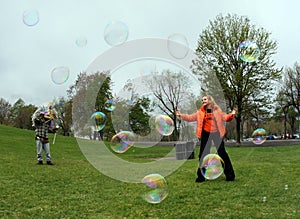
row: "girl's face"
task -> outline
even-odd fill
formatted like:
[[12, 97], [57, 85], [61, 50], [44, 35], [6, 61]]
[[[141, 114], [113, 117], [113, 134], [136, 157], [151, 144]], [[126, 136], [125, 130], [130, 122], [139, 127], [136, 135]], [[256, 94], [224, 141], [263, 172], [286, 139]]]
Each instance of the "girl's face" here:
[[205, 106], [209, 105], [210, 104], [210, 100], [209, 102], [208, 97], [204, 96], [202, 99], [202, 105]]

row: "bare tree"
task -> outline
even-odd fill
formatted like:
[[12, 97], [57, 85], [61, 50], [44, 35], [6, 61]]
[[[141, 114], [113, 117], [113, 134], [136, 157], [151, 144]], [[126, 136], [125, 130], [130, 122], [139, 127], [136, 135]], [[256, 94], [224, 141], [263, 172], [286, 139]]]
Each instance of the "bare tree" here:
[[293, 67], [286, 67], [285, 70], [284, 78], [281, 91], [286, 98], [286, 104], [289, 108], [288, 113], [289, 122], [291, 126], [291, 131], [294, 132], [295, 130], [295, 126], [297, 114], [298, 114], [299, 130], [297, 131], [300, 131], [300, 65], [296, 62]]
[[285, 94], [288, 98], [289, 104], [293, 106], [300, 116], [300, 65], [296, 62], [293, 67], [288, 67], [285, 69], [284, 84], [284, 92]]
[[182, 110], [183, 109], [188, 113], [189, 110], [194, 112], [196, 107], [189, 107], [191, 103], [195, 104], [198, 96], [200, 95], [200, 86], [198, 91], [193, 90], [192, 82], [190, 78], [184, 72], [180, 72], [174, 73], [169, 70], [165, 70], [160, 73], [153, 73], [147, 81], [147, 83], [155, 98], [153, 101], [155, 106], [163, 113], [167, 115], [172, 119], [174, 123], [175, 129], [172, 136], [173, 140], [179, 140], [179, 133], [180, 121], [175, 114], [175, 111], [178, 109]]

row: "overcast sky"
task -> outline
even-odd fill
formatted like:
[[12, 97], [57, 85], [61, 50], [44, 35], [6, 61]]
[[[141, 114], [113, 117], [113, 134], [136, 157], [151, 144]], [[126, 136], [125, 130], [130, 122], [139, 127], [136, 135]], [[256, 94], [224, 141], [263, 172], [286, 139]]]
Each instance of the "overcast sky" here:
[[[186, 37], [190, 49], [195, 50], [199, 34], [217, 15], [229, 13], [246, 16], [258, 27], [262, 27], [272, 33], [271, 38], [278, 42], [278, 49], [274, 59], [278, 67], [285, 66], [292, 66], [296, 61], [300, 61], [300, 1], [294, 0], [212, 0], [208, 1], [198, 0], [153, 0], [149, 1], [143, 0], [43, 0], [0, 0], [0, 74], [1, 78], [0, 87], [0, 98], [3, 98], [13, 104], [18, 98], [22, 98], [26, 104], [39, 105], [46, 102], [52, 101], [54, 97], [66, 96], [66, 90], [75, 82], [78, 73], [85, 71], [92, 62], [99, 56], [113, 47], [104, 40], [104, 30], [111, 21], [121, 21], [128, 26], [128, 41], [146, 38], [155, 38], [166, 39], [174, 33], [179, 33]], [[69, 68], [71, 74], [64, 84], [57, 84], [52, 81], [51, 74], [53, 69], [62, 66]], [[23, 13], [29, 9], [35, 9], [39, 15], [39, 20], [37, 24], [29, 27], [23, 20]], [[78, 46], [75, 42], [82, 35], [86, 40], [86, 45]]]

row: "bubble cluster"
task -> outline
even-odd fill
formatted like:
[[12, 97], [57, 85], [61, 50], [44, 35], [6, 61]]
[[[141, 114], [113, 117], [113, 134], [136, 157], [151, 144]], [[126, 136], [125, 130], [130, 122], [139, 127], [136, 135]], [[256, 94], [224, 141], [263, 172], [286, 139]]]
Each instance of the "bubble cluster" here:
[[213, 180], [217, 178], [223, 173], [224, 167], [224, 162], [220, 156], [216, 154], [207, 154], [203, 159], [203, 160], [200, 166], [202, 174], [205, 178], [209, 180]]
[[64, 66], [59, 66], [61, 67], [57, 67], [52, 70], [51, 74], [51, 78], [54, 83], [58, 85], [64, 84], [69, 78], [70, 74], [70, 72], [69, 68]]
[[171, 35], [168, 38], [168, 42], [167, 44], [169, 53], [175, 58], [178, 59], [182, 59], [186, 57], [188, 53], [189, 49], [189, 47], [188, 42], [185, 36], [181, 34], [176, 33]]
[[39, 106], [36, 110], [32, 116], [32, 126], [35, 126], [35, 120], [39, 118], [40, 117], [42, 116], [40, 115], [44, 115], [49, 113], [49, 110], [47, 104], [43, 104]]
[[255, 144], [259, 145], [264, 143], [266, 139], [266, 132], [263, 128], [259, 128], [255, 130], [254, 130], [252, 134], [253, 142]]
[[164, 177], [159, 174], [150, 174], [146, 176], [140, 181], [145, 184], [146, 184], [147, 188], [146, 190], [147, 190], [143, 195], [142, 193], [142, 198], [149, 203], [151, 203], [155, 204], [160, 203], [166, 198], [168, 194], [167, 187], [167, 183]]
[[36, 125], [36, 121], [40, 121], [47, 122], [49, 125], [49, 130], [52, 131], [54, 129], [59, 127], [57, 119], [58, 119], [57, 115], [57, 111], [54, 108], [52, 103], [45, 103], [41, 105], [37, 108], [37, 109], [32, 116], [32, 125], [34, 126]]
[[91, 119], [96, 131], [101, 131], [105, 126], [107, 119], [106, 115], [102, 112], [96, 112], [92, 114]]
[[112, 111], [116, 108], [116, 104], [114, 100], [112, 99], [107, 100], [105, 103], [104, 103], [106, 111], [107, 110], [108, 111]]
[[238, 48], [238, 55], [241, 60], [245, 62], [253, 62], [257, 61], [261, 53], [261, 52], [257, 44], [256, 43], [249, 40], [248, 40], [241, 42]]
[[105, 27], [104, 34], [104, 39], [108, 45], [109, 44], [111, 46], [115, 46], [120, 45], [127, 41], [129, 33], [128, 28], [126, 24], [120, 21], [112, 21]]
[[[181, 102], [179, 107], [182, 111], [197, 110], [196, 105], [190, 102], [190, 94], [197, 94], [202, 85], [195, 75], [190, 72], [190, 63], [197, 58], [193, 51], [189, 50], [187, 56], [183, 59], [174, 59], [167, 49], [167, 39], [156, 39], [146, 38], [124, 42], [124, 44], [116, 47], [112, 47], [106, 52], [96, 58], [88, 67], [85, 71], [91, 73], [99, 71], [99, 69], [110, 69], [110, 73], [113, 84], [112, 89], [117, 106], [113, 112], [108, 114], [110, 117], [110, 125], [117, 132], [121, 130], [132, 131], [132, 112], [140, 107], [140, 98], [149, 97], [149, 101], [155, 100], [154, 92], [149, 89], [152, 95], [148, 95], [148, 91], [145, 83], [140, 83], [141, 81], [146, 82], [146, 79], [155, 79], [153, 73], [158, 73], [159, 77], [164, 70], [170, 70], [175, 73], [183, 73], [191, 85], [184, 88], [183, 102]], [[94, 111], [95, 106], [99, 103], [97, 97], [99, 89], [93, 89], [94, 90], [73, 103], [72, 118], [74, 126], [74, 134], [81, 149], [89, 162], [98, 169], [101, 173], [118, 180], [128, 182], [141, 183], [141, 179], [149, 173], [159, 173], [164, 176], [171, 174], [182, 165], [185, 161], [167, 162], [163, 159], [144, 162], [132, 162], [132, 160], [124, 159], [123, 154], [116, 154], [111, 147], [112, 143], [103, 140], [97, 141], [88, 141], [82, 140], [85, 130], [90, 131], [91, 122], [86, 120], [86, 125], [82, 119], [82, 111], [83, 109], [91, 115]], [[143, 120], [143, 125], [145, 128], [145, 132], [135, 132], [134, 144], [128, 151], [131, 156], [135, 148], [135, 154], [138, 152], [137, 147], [142, 147], [140, 142], [150, 142], [152, 145], [145, 145], [147, 148], [155, 145], [162, 140], [162, 135], [157, 131], [155, 126], [149, 125]], [[144, 111], [148, 109], [141, 105], [141, 108], [147, 117], [162, 112], [155, 106], [154, 111]], [[136, 80], [135, 86], [126, 88], [134, 88], [132, 89], [123, 89], [126, 84], [126, 79]], [[171, 157], [175, 156], [175, 148], [174, 148], [164, 157]], [[214, 82], [216, 87], [220, 87], [216, 76]], [[126, 104], [126, 100], [136, 100], [135, 102]], [[99, 147], [90, 147], [97, 143]], [[145, 62], [149, 67], [143, 68]], [[217, 90], [211, 90], [212, 95]], [[137, 94], [139, 98], [132, 98]], [[98, 85], [100, 89], [103, 82]], [[175, 86], [173, 82], [170, 86]], [[124, 75], [127, 76], [124, 81]], [[134, 108], [130, 106], [134, 104]]]
[[28, 26], [36, 26], [34, 25], [38, 24], [39, 20], [40, 20], [39, 16], [39, 12], [35, 9], [30, 9], [23, 12], [23, 23]]
[[123, 153], [125, 152], [134, 145], [134, 140], [135, 136], [133, 132], [127, 131], [120, 131], [120, 132], [113, 136], [111, 140], [111, 146], [112, 150], [116, 152], [117, 153]]
[[164, 136], [168, 136], [171, 135], [174, 130], [174, 123], [172, 119], [168, 116], [162, 115], [157, 115], [155, 119], [155, 125], [156, 129], [160, 134]]

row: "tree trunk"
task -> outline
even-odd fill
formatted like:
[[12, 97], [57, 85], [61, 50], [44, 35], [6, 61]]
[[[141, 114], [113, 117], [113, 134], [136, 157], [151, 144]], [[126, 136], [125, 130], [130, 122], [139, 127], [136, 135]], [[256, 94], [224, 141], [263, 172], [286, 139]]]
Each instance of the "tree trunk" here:
[[240, 144], [241, 142], [241, 134], [240, 136], [241, 132], [241, 118], [242, 117], [238, 116], [236, 118], [236, 125], [237, 139], [237, 143]]
[[287, 121], [286, 123], [287, 120], [287, 117], [285, 113], [284, 120], [284, 139], [286, 139], [287, 131], [286, 125]]
[[176, 115], [175, 117], [174, 122], [174, 129], [175, 127], [174, 134], [175, 132], [174, 137], [175, 137], [174, 140], [177, 141], [179, 140], [180, 136], [180, 131], [179, 131], [181, 127], [181, 120], [177, 119]]

